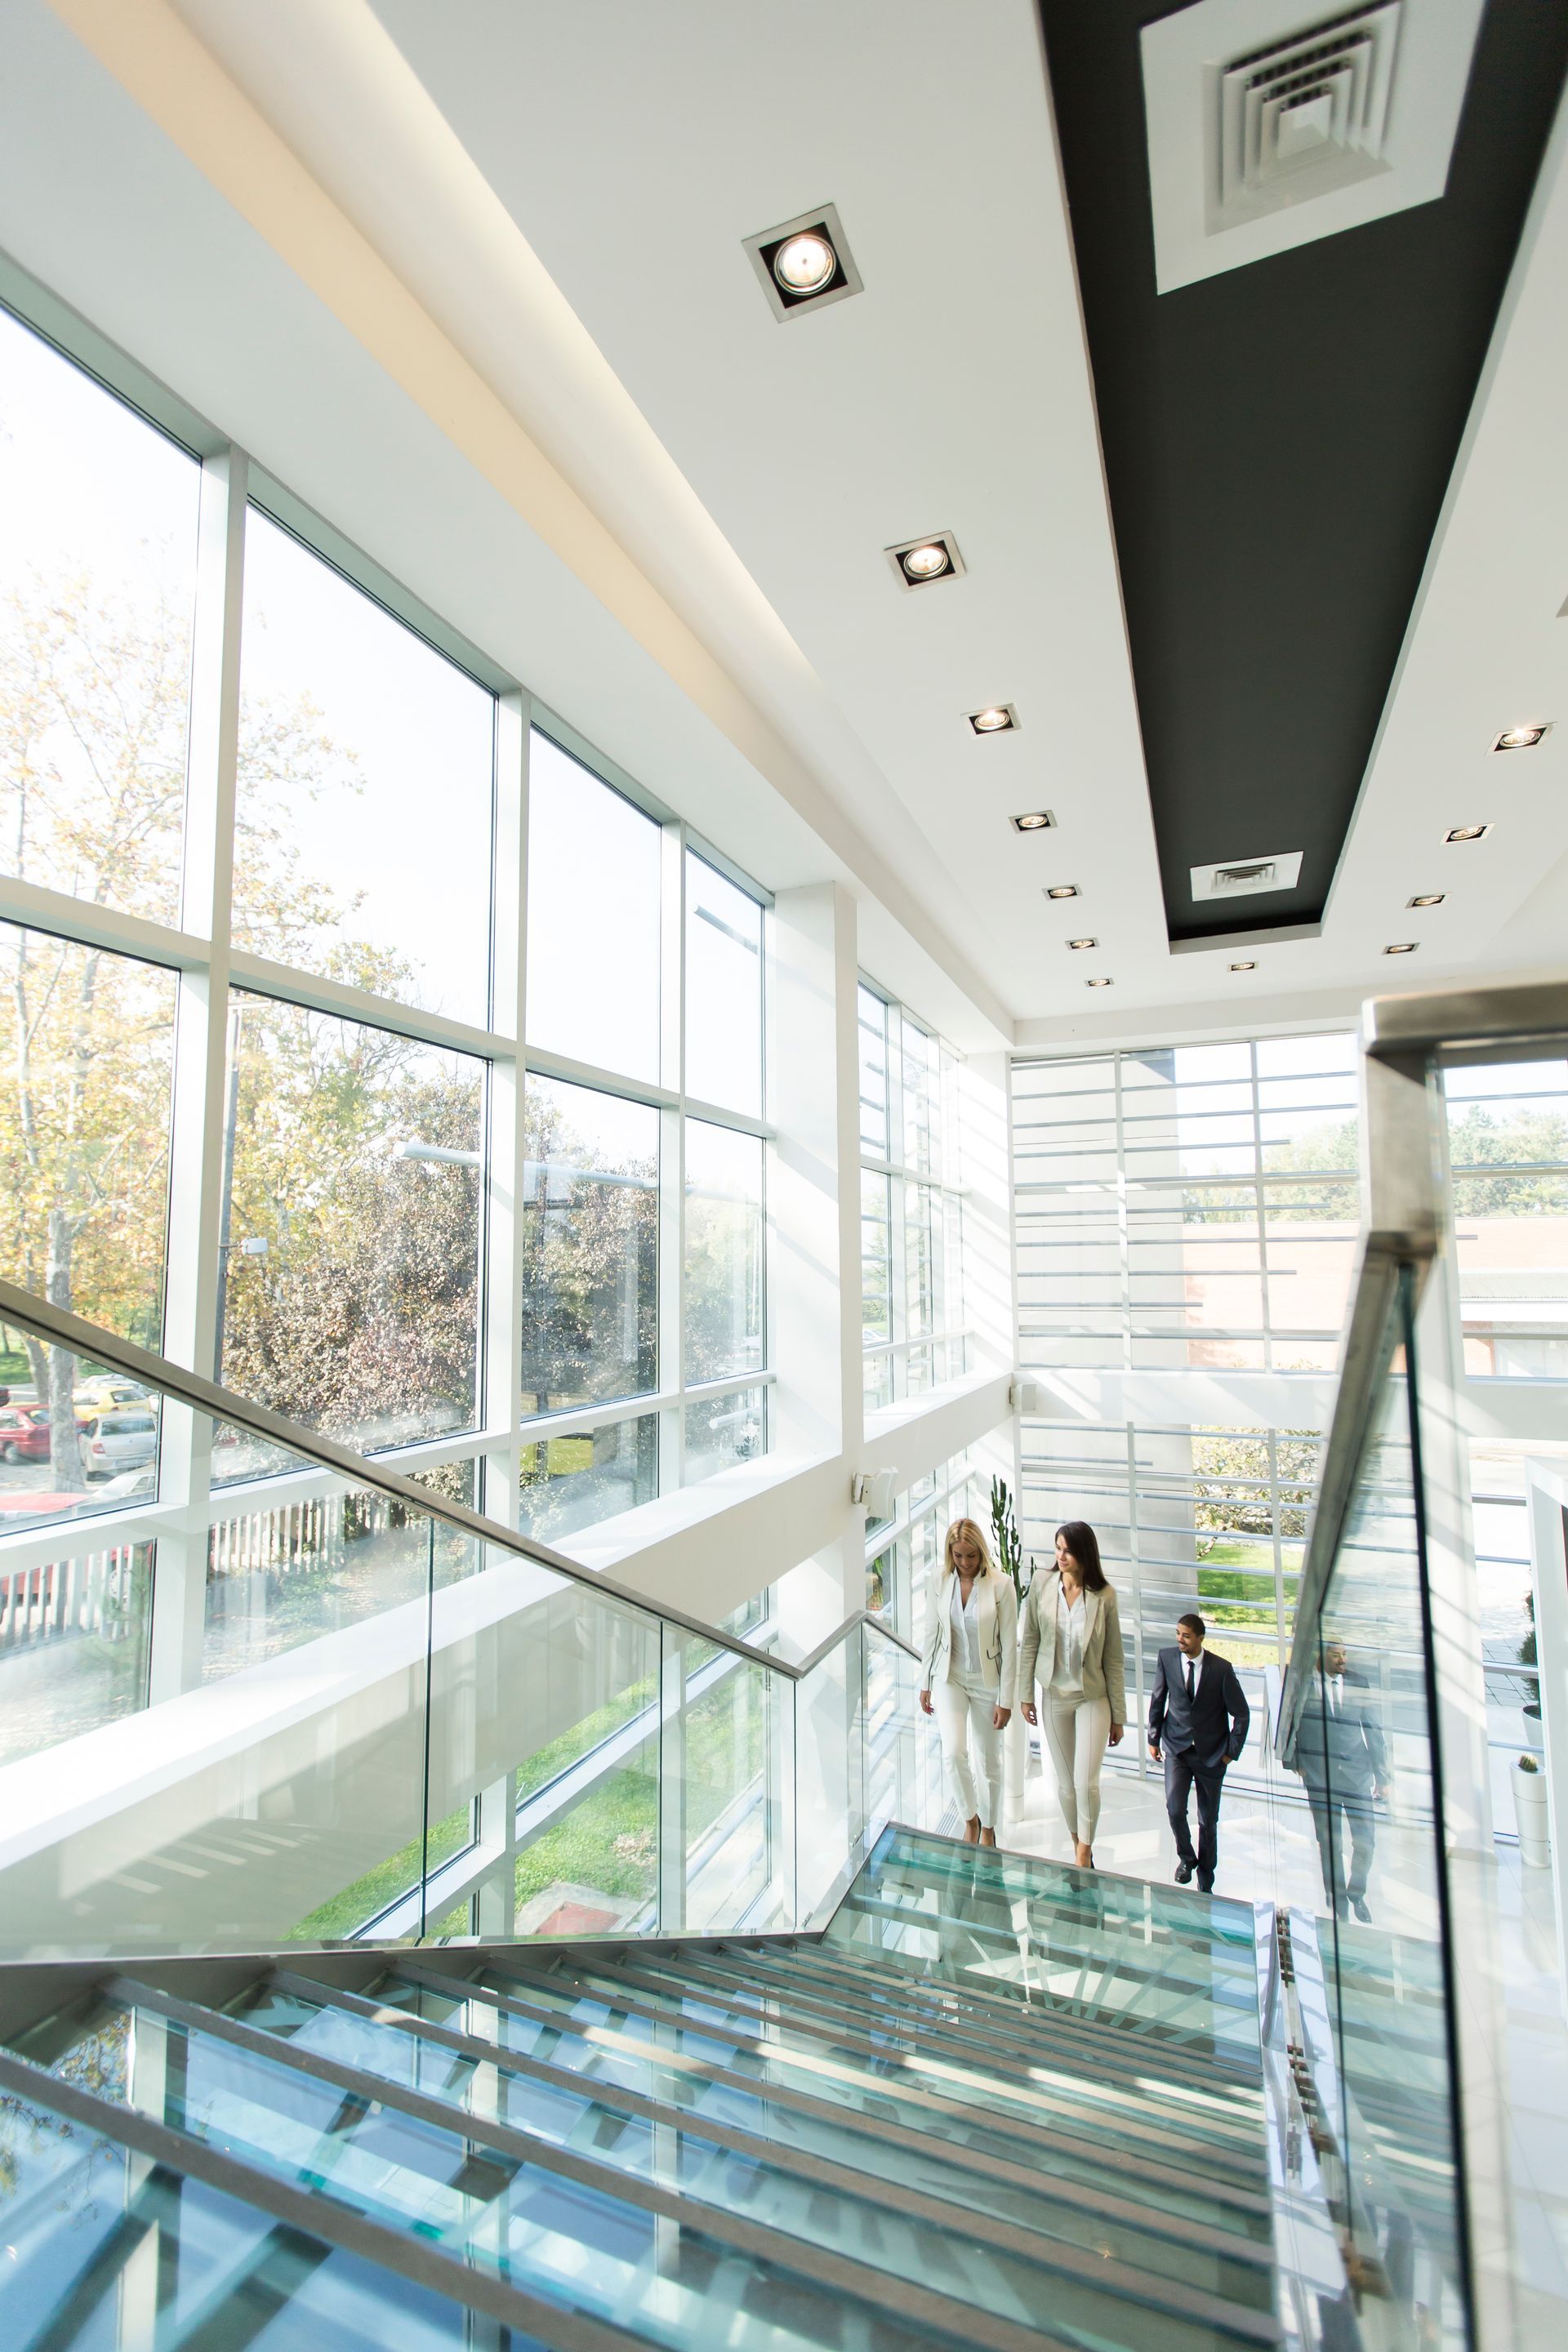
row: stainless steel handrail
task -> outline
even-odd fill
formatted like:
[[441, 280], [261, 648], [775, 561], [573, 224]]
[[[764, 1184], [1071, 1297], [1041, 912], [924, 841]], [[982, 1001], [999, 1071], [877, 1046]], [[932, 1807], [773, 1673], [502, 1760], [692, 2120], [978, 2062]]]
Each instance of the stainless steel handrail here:
[[395, 1499], [468, 1536], [523, 1559], [656, 1622], [663, 1622], [794, 1682], [801, 1682], [839, 1644], [865, 1622], [913, 1658], [920, 1654], [911, 1644], [865, 1609], [853, 1612], [800, 1663], [784, 1660], [678, 1608], [658, 1602], [460, 1504], [432, 1493], [409, 1477], [178, 1365], [13, 1284], [0, 1279], [0, 1319], [79, 1356], [100, 1362], [174, 1399], [313, 1463], [354, 1484]]
[[1296, 1732], [1311, 1677], [1323, 1600], [1341, 1542], [1358, 1471], [1373, 1426], [1374, 1396], [1388, 1362], [1390, 1318], [1402, 1270], [1409, 1269], [1414, 1304], [1447, 1239], [1448, 1204], [1433, 1071], [1468, 1061], [1528, 1059], [1568, 1045], [1568, 979], [1469, 991], [1413, 993], [1368, 1000], [1362, 1009], [1363, 1104], [1361, 1152], [1363, 1219], [1319, 1496], [1300, 1580], [1294, 1630], [1276, 1738], [1276, 1752], [1288, 1766], [1294, 1760]]

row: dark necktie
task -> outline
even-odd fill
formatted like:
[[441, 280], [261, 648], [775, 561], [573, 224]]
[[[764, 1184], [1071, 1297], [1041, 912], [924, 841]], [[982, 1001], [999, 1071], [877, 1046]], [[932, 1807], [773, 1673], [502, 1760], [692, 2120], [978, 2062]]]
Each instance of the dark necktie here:
[[1189, 1658], [1184, 1663], [1184, 1666], [1187, 1696], [1190, 1704], [1194, 1695], [1195, 1687], [1195, 1668], [1193, 1661]]

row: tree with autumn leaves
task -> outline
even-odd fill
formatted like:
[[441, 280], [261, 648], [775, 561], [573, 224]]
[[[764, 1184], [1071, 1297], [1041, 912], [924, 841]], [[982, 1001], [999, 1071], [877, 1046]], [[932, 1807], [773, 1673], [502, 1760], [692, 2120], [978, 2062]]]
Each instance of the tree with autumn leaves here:
[[[237, 996], [228, 1175], [233, 1237], [281, 1242], [271, 1262], [250, 1255], [229, 1291], [223, 1370], [235, 1385], [317, 1425], [342, 1428], [438, 1392], [446, 1422], [470, 1412], [477, 1328], [478, 1171], [395, 1160], [400, 1137], [479, 1148], [478, 1076], [390, 1034]], [[16, 1280], [56, 1303], [152, 1345], [160, 1338], [176, 979], [162, 968], [20, 926], [0, 924], [0, 1254]], [[164, 921], [177, 920], [190, 659], [188, 619], [106, 597], [79, 580], [30, 583], [0, 612], [0, 856], [18, 879]], [[236, 932], [254, 950], [285, 962], [329, 934], [328, 968], [357, 986], [397, 992], [409, 974], [351, 938], [355, 896], [303, 880], [284, 801], [353, 780], [353, 757], [323, 734], [318, 711], [302, 697], [286, 708], [247, 705], [243, 727], [236, 877]], [[68, 1493], [84, 1484], [73, 1410], [75, 1359], [27, 1342], [38, 1393], [51, 1406], [52, 1482]]]

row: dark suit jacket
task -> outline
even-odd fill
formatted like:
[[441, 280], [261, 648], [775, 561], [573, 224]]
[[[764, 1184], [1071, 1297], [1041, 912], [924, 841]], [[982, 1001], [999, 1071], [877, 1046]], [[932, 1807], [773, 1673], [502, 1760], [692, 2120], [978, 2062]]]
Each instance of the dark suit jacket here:
[[1386, 1780], [1386, 1750], [1383, 1729], [1369, 1685], [1363, 1677], [1348, 1670], [1342, 1679], [1342, 1697], [1338, 1716], [1331, 1714], [1326, 1680], [1316, 1676], [1301, 1715], [1297, 1745], [1297, 1768], [1311, 1788], [1334, 1790], [1343, 1796], [1367, 1796]]
[[1161, 1649], [1151, 1696], [1148, 1727], [1149, 1742], [1179, 1755], [1190, 1750], [1198, 1770], [1216, 1771], [1241, 1755], [1249, 1727], [1249, 1708], [1230, 1661], [1205, 1648], [1195, 1699], [1189, 1704], [1185, 1684], [1185, 1662], [1178, 1646]]

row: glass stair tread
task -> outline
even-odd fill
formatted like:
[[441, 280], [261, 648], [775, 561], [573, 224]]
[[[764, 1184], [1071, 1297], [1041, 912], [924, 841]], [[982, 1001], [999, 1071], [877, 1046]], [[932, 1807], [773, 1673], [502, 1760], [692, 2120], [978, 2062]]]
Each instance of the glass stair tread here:
[[[80, 2067], [92, 2042], [132, 2050], [119, 2089], [128, 2112], [150, 2100], [175, 2133], [391, 2231], [436, 2243], [441, 2253], [652, 2341], [682, 2345], [716, 2340], [740, 2345], [971, 2343], [1019, 2352], [1039, 2339], [1136, 2347], [1152, 2320], [1178, 2350], [1278, 2340], [1273, 2315], [1061, 2242], [1046, 2264], [1009, 2248], [1005, 2227], [976, 2234], [977, 2216], [953, 2214], [952, 2230], [932, 2200], [911, 2214], [891, 2203], [876, 2215], [856, 2199], [854, 2177], [789, 2180], [775, 2154], [743, 2162], [684, 2119], [668, 2127], [611, 2109], [574, 2081], [566, 2088], [408, 2033], [405, 2020], [378, 2018], [374, 2003], [322, 2005], [284, 2034], [279, 2012], [262, 2029], [120, 1979], [106, 1988], [109, 2017], [73, 2043], [65, 2062]], [[873, 2230], [880, 2270], [865, 2260]], [[858, 2258], [827, 2242], [841, 2233]]]
[[[379, 1991], [382, 2001], [416, 2003], [416, 2013], [442, 2020], [461, 2011], [484, 2011], [485, 2032], [503, 2049], [544, 2047], [556, 2061], [595, 2070], [612, 2066], [636, 2086], [658, 2085], [676, 2101], [721, 2099], [721, 2113], [744, 2121], [762, 2108], [775, 2133], [790, 2127], [812, 2135], [809, 2144], [862, 2163], [866, 2146], [883, 2152], [870, 2160], [886, 2166], [889, 2148], [927, 2189], [1031, 2225], [1043, 2199], [1058, 2209], [1076, 2205], [1113, 2227], [1188, 2240], [1194, 2221], [1204, 2225], [1225, 2255], [1249, 2265], [1270, 2261], [1268, 2202], [1253, 2193], [1207, 2200], [1181, 2181], [1151, 2180], [1144, 2167], [1108, 2182], [1104, 2165], [1087, 2180], [1072, 2143], [1060, 2147], [1035, 2139], [1018, 2156], [991, 2134], [973, 2146], [940, 2113], [934, 2119], [895, 2097], [858, 2100], [837, 2080], [782, 2081], [762, 2071], [744, 2072], [747, 2044], [716, 2046], [710, 2037], [664, 2030], [658, 2042], [649, 2038], [647, 2021], [634, 2008], [620, 2013], [599, 2000], [570, 2000], [546, 1982], [531, 2000], [520, 1977], [506, 1991], [403, 1961]], [[619, 2028], [603, 2021], [621, 2013]]]
[[[1067, 2009], [1058, 2009], [1003, 1990], [993, 1990], [964, 1978], [929, 1977], [919, 1963], [907, 1969], [894, 1964], [903, 1956], [887, 1948], [842, 1943], [827, 1948], [816, 1941], [762, 1955], [747, 1949], [735, 1956], [759, 1975], [800, 1979], [835, 1992], [838, 1998], [864, 1999], [874, 2005], [979, 2032], [1001, 2032], [1024, 2046], [1076, 2051], [1087, 2060], [1132, 2072], [1147, 2066], [1150, 2054], [1136, 2034]], [[1261, 2085], [1260, 2053], [1224, 2042], [1205, 2056], [1207, 2066], [1231, 2074], [1240, 2083]]]
[[[469, 2276], [447, 2259], [362, 2221], [322, 2211], [279, 2184], [206, 2149], [192, 2150], [105, 2095], [114, 2087], [95, 2066], [79, 2067], [79, 2081], [5, 2057], [0, 2132], [0, 2214], [9, 2259], [0, 2265], [0, 2339], [9, 2347], [123, 2347], [125, 2352], [198, 2343], [244, 2346], [262, 2340], [291, 2352], [381, 2352], [395, 2340], [402, 2352], [471, 2352], [475, 2309], [504, 2321], [508, 2352], [550, 2352], [563, 2341], [528, 2298]], [[615, 2352], [628, 2340], [617, 2331], [590, 2327], [579, 2352]], [[530, 2314], [548, 2324], [531, 2334]]]
[[784, 2031], [805, 2031], [837, 2042], [847, 2014], [853, 2017], [857, 2041], [904, 2056], [931, 2053], [975, 2081], [1009, 2095], [1038, 2087], [1077, 2099], [1104, 2118], [1118, 2116], [1144, 2122], [1156, 2117], [1176, 2138], [1200, 2134], [1243, 2150], [1261, 2147], [1261, 2096], [1257, 2091], [1236, 2093], [1229, 2084], [1190, 2086], [1143, 2072], [1138, 2078], [1058, 2048], [1047, 2052], [1007, 2043], [996, 2031], [980, 2037], [887, 2013], [866, 2003], [856, 2012], [825, 1993], [785, 1986], [781, 1977], [758, 1983], [749, 1963], [729, 1969], [701, 1956], [681, 1964], [682, 1973], [646, 1966], [638, 1974], [672, 1987], [684, 1981], [695, 1996]]
[[1059, 2117], [1117, 2138], [1130, 2147], [1171, 2154], [1190, 2145], [1207, 2162], [1246, 2179], [1262, 2179], [1267, 2166], [1257, 2135], [1233, 2126], [1222, 2111], [1210, 2118], [1194, 2112], [1177, 2117], [1159, 2111], [1156, 2098], [1142, 2115], [1135, 2102], [1108, 2095], [1096, 2074], [1053, 2070], [1049, 2081], [1037, 2063], [1027, 2083], [994, 2065], [944, 2052], [925, 2056], [879, 2039], [858, 2019], [817, 2017], [798, 2010], [781, 2019], [753, 2009], [733, 2021], [721, 1988], [698, 1981], [659, 1975], [629, 1960], [624, 1964], [601, 1963], [592, 1980], [622, 1985], [652, 2000], [674, 2004], [695, 2022], [741, 2022], [770, 2048], [847, 2060], [878, 2077], [915, 2076], [923, 2086], [962, 2103], [1034, 2126]]
[[251, 2022], [264, 2008], [273, 2031], [299, 2047], [430, 2092], [466, 2116], [477, 2113], [591, 2155], [616, 2171], [663, 2180], [700, 2206], [713, 2205], [902, 2277], [919, 2275], [925, 2286], [1024, 2326], [1104, 2326], [1103, 2297], [1166, 2314], [1184, 2343], [1224, 2337], [1273, 2343], [1268, 2294], [1254, 2292], [1241, 2308], [1190, 2267], [1177, 2284], [1168, 2246], [1161, 2270], [1126, 2263], [1102, 2230], [1092, 2242], [1038, 2227], [1029, 2231], [925, 2194], [910, 2179], [793, 2149], [751, 2129], [691, 2116], [631, 2090], [591, 2084], [542, 2058], [503, 2057], [494, 2042], [422, 2027], [370, 2000], [321, 1988], [312, 2009], [304, 1980], [289, 1974], [292, 2017], [269, 1989], [237, 2013]]
[[886, 2278], [821, 2246], [808, 2246], [752, 2219], [740, 2219], [393, 2081], [298, 2048], [229, 2017], [121, 1982], [110, 1997], [129, 2000], [136, 2027], [160, 2026], [177, 2063], [161, 2065], [160, 2105], [175, 2109], [174, 2136], [236, 2158], [259, 2177], [306, 2189], [321, 2206], [437, 2250], [456, 2272], [485, 2271], [528, 2298], [638, 2339], [674, 2346], [818, 2346], [895, 2352], [900, 2345], [988, 2344], [997, 2352], [1027, 2352], [1032, 2339], [1058, 2333], [1049, 2318], [1013, 2324], [911, 2281]]
[[[1149, 2079], [1156, 2054], [1120, 2035], [1075, 2034], [1070, 2028], [1039, 2029], [1020, 2004], [981, 2009], [942, 2005], [939, 1986], [922, 1988], [917, 1980], [889, 1984], [868, 1973], [860, 1982], [815, 1969], [802, 1955], [773, 1963], [748, 1954], [702, 1954], [688, 1964], [698, 1980], [732, 1986], [755, 1999], [818, 2015], [843, 2015], [851, 2003], [870, 2029], [906, 2047], [923, 2041], [1007, 2064], [1026, 2056], [1044, 2066], [1066, 2066], [1117, 2089], [1136, 2082], [1143, 2097], [1161, 2098], [1163, 2087]], [[1237, 2113], [1262, 2113], [1260, 2067], [1247, 2078], [1225, 2082], [1226, 2096]]]
[[1152, 1916], [1173, 1936], [1208, 1947], [1229, 1948], [1243, 1966], [1254, 1937], [1252, 1905], [1097, 1869], [1088, 1870], [1006, 1849], [971, 1847], [962, 1841], [901, 1828], [889, 1828], [883, 1833], [847, 1895], [839, 1915], [859, 1896], [891, 1884], [942, 1884], [960, 1887], [990, 1900], [1036, 1899], [1064, 1911], [1105, 1921], [1140, 1924]]
[[[1171, 2141], [1158, 2126], [1119, 2120], [1114, 2133], [1082, 2103], [1063, 2098], [1054, 2111], [1046, 2098], [1003, 2095], [990, 2082], [938, 2062], [918, 2063], [868, 2043], [861, 2050], [848, 2027], [829, 2034], [784, 2033], [764, 2020], [725, 2018], [711, 2000], [602, 1963], [564, 1975], [560, 1958], [534, 1969], [509, 1952], [506, 1969], [485, 1971], [505, 1991], [521, 1976], [546, 1998], [602, 2004], [657, 2024], [675, 2025], [708, 2042], [744, 2050], [752, 2062], [799, 2073], [815, 2084], [836, 2081], [867, 2097], [889, 2096], [928, 2115], [948, 2113], [984, 2133], [1005, 2134], [1009, 2147], [1029, 2146], [1047, 2125], [1060, 2142], [1073, 2141], [1080, 2156], [1101, 2167], [1132, 2171], [1170, 2155]], [[1234, 2151], [1226, 2145], [1202, 2144], [1201, 2159], [1215, 2182], [1260, 2192], [1267, 2168], [1262, 2150]], [[1081, 2131], [1061, 2123], [1063, 2113], [1085, 2123]]]

